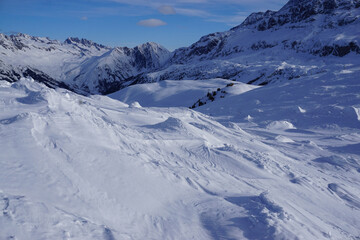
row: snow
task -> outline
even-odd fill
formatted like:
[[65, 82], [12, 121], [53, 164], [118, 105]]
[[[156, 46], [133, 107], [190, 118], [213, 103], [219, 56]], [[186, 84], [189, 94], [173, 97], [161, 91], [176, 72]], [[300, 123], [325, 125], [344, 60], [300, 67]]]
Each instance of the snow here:
[[287, 121], [274, 121], [272, 122], [265, 127], [269, 130], [284, 130], [291, 129], [295, 129], [297, 128], [293, 126], [293, 124]]
[[[154, 43], [143, 44], [133, 49], [123, 48], [109, 49], [86, 40], [70, 39], [70, 44], [18, 34], [16, 44], [0, 33], [0, 63], [4, 76], [19, 68], [30, 65], [76, 88], [90, 93], [99, 92], [101, 87], [109, 87], [101, 92], [127, 87], [108, 96], [81, 96], [63, 89], [50, 89], [32, 79], [23, 78], [17, 83], [0, 82], [0, 239], [105, 239], [304, 239], [360, 239], [360, 84], [359, 80], [360, 62], [355, 45], [352, 52], [339, 58], [334, 51], [321, 58], [321, 50], [335, 45], [346, 46], [351, 41], [359, 43], [359, 8], [337, 10], [330, 14], [317, 14], [312, 21], [293, 21], [261, 31], [256, 30], [259, 22], [272, 16], [280, 17], [304, 1], [290, 1], [278, 14], [270, 11], [251, 15], [244, 24], [227, 32], [208, 35], [190, 47], [176, 50], [171, 59], [169, 51]], [[130, 53], [137, 51], [144, 57], [143, 61], [133, 61]], [[141, 73], [128, 82], [122, 81]]]
[[[195, 103], [199, 98], [205, 95], [209, 92], [215, 91], [219, 88], [222, 88], [233, 81], [222, 79], [210, 79], [202, 81], [194, 80], [183, 80], [179, 81], [169, 80], [146, 84], [141, 84], [130, 86], [112, 94], [108, 95], [111, 98], [119, 100], [126, 103], [130, 103], [137, 100], [142, 106], [149, 107], [149, 106], [156, 107], [189, 107]], [[231, 94], [240, 94], [255, 88], [257, 87], [243, 84], [240, 84], [232, 89]]]
[[[0, 82], [0, 166], [0, 215], [0, 239], [245, 239], [353, 239], [359, 237], [360, 192], [358, 186], [360, 179], [360, 126], [353, 107], [357, 108], [359, 83], [353, 75], [345, 74], [326, 81], [327, 76], [311, 81], [305, 79], [275, 87], [263, 87], [241, 92], [246, 86], [234, 86], [234, 93], [193, 110], [182, 107], [169, 107], [171, 102], [177, 103], [175, 88], [181, 81], [166, 81], [162, 87], [160, 83], [129, 87], [128, 92], [129, 105], [105, 96], [84, 97], [62, 89], [52, 90], [27, 78], [12, 84]], [[179, 92], [195, 97], [194, 91], [204, 96], [207, 87], [224, 87], [229, 81], [215, 79], [208, 82], [202, 81], [191, 90], [192, 81], [186, 82]], [[156, 95], [135, 95], [134, 87], [138, 89], [160, 89], [159, 94], [164, 96], [155, 101]], [[335, 100], [342, 110], [335, 112], [323, 111], [314, 102], [320, 103], [325, 108]], [[332, 114], [342, 113], [354, 119], [335, 118]], [[304, 113], [299, 111], [298, 106], [308, 110]], [[353, 116], [343, 109], [352, 109]], [[281, 104], [275, 95], [284, 100]], [[148, 107], [152, 103], [157, 107]], [[243, 119], [249, 115], [252, 119]], [[211, 113], [211, 117], [203, 113]]]

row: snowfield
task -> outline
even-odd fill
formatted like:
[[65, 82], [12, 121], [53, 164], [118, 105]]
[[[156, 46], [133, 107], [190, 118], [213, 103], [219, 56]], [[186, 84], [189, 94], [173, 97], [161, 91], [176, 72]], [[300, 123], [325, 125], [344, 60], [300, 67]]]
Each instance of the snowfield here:
[[[208, 92], [217, 91], [218, 88], [222, 88], [229, 84], [234, 84], [233, 81], [222, 79], [209, 79], [205, 80], [183, 80], [179, 81], [169, 80], [146, 84], [139, 84], [131, 86], [109, 95], [110, 98], [116, 99], [129, 104], [133, 102], [139, 102], [142, 106], [149, 107], [190, 107], [201, 97], [205, 96]], [[228, 92], [232, 95], [237, 95], [259, 87], [240, 83], [237, 83], [235, 87], [230, 88]]]
[[[360, 239], [360, 115], [360, 84], [356, 74], [360, 69], [357, 64], [335, 69], [333, 75], [325, 74], [270, 86], [244, 90], [244, 86], [235, 84], [229, 94], [191, 110], [186, 99], [181, 107], [169, 107], [172, 103], [179, 103], [174, 87], [180, 83], [171, 81], [134, 87], [160, 89], [159, 95], [138, 95], [128, 89], [128, 104], [105, 96], [84, 97], [62, 89], [53, 90], [26, 78], [11, 84], [0, 80], [0, 239], [261, 239]], [[210, 90], [226, 87], [228, 81], [216, 79], [187, 90], [192, 85], [185, 81], [182, 90], [183, 96], [202, 98]], [[143, 107], [152, 105], [164, 107]]]
[[[188, 240], [228, 239], [271, 240], [360, 240], [360, 0], [291, 0], [277, 12], [269, 11], [251, 14], [242, 24], [226, 32], [209, 34], [190, 46], [170, 52], [156, 43], [146, 43], [133, 48], [122, 47], [110, 48], [85, 39], [69, 38], [64, 42], [21, 34], [7, 36], [0, 33], [0, 240], [58, 240], [141, 240], [145, 239]], [[111, 93], [107, 96], [91, 95]]]

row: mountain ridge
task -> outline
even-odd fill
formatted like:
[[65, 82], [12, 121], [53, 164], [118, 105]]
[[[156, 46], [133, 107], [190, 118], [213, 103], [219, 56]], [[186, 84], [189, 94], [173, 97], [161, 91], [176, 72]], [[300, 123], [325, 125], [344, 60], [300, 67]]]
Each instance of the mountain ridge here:
[[[16, 80], [21, 73], [16, 69], [17, 75], [11, 74], [6, 75], [12, 68], [17, 69], [27, 67], [40, 71], [77, 92], [91, 94], [107, 94], [133, 84], [161, 81], [167, 79], [179, 80], [186, 79], [202, 79], [223, 78], [251, 84], [264, 85], [285, 80], [289, 80], [317, 72], [326, 71], [321, 63], [326, 57], [344, 57], [353, 54], [360, 55], [360, 4], [358, 0], [291, 0], [278, 11], [269, 11], [251, 14], [244, 22], [228, 31], [208, 34], [190, 46], [177, 49], [171, 53], [165, 48], [155, 43], [145, 43], [134, 48], [122, 47], [111, 48], [86, 39], [71, 37], [63, 42], [21, 34], [8, 36], [0, 34], [1, 68], [6, 70], [1, 73], [2, 78]], [[40, 61], [43, 57], [51, 62]], [[261, 68], [259, 62], [265, 63]], [[303, 61], [298, 58], [309, 59]]]
[[[133, 48], [123, 47], [118, 47], [112, 48], [83, 38], [69, 37], [63, 42], [41, 37], [35, 37], [25, 34], [20, 33], [15, 35], [0, 34], [0, 50], [3, 54], [0, 57], [0, 77], [4, 80], [11, 82], [17, 81], [24, 76], [26, 69], [32, 69], [44, 76], [48, 78], [46, 82], [58, 82], [54, 86], [66, 85], [67, 88], [81, 94], [98, 93], [105, 94], [114, 89], [119, 88], [122, 81], [128, 77], [154, 69], [163, 64], [170, 56], [170, 52], [160, 45], [152, 42], [141, 44]], [[92, 79], [82, 79], [85, 74], [83, 69], [86, 69], [86, 76], [92, 76]], [[93, 65], [94, 67], [89, 70], [88, 65]], [[107, 65], [106, 61], [113, 62]]]

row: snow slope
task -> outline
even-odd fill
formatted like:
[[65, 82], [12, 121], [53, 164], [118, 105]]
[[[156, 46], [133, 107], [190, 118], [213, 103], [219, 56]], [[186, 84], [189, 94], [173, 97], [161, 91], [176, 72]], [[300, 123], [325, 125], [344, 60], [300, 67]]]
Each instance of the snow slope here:
[[[209, 92], [218, 91], [216, 90], [234, 82], [223, 79], [210, 79], [205, 81], [197, 80], [184, 80], [180, 81], [166, 80], [154, 83], [133, 85], [112, 94], [107, 95], [111, 98], [130, 104], [134, 102], [139, 102], [141, 106], [148, 107], [190, 107], [201, 97], [205, 95]], [[230, 94], [239, 94], [250, 90], [257, 87], [240, 83], [237, 83], [237, 92], [229, 91]], [[235, 90], [235, 87], [230, 90]]]
[[[224, 111], [216, 110], [221, 101], [233, 101], [244, 95], [250, 104], [267, 92], [266, 88], [261, 88], [215, 101], [197, 109], [206, 112], [213, 108], [214, 118], [186, 108], [148, 108], [127, 104], [102, 96], [83, 97], [61, 89], [53, 90], [30, 80], [23, 79], [15, 84], [0, 81], [0, 167], [0, 213], [0, 239], [225, 239], [355, 239], [359, 237], [360, 192], [358, 187], [360, 167], [359, 149], [360, 139], [359, 127], [354, 125], [331, 128], [316, 128], [291, 122], [281, 111], [273, 113], [275, 123], [261, 127], [267, 116], [254, 116], [253, 122], [244, 119], [233, 110], [229, 116], [231, 105], [222, 104]], [[333, 99], [358, 99], [358, 83], [353, 79], [347, 79], [343, 73], [343, 83], [353, 83], [352, 87], [344, 88], [335, 81], [326, 85], [333, 90]], [[343, 100], [340, 105], [350, 104], [356, 110], [359, 106], [351, 101]], [[303, 97], [300, 90], [292, 99], [296, 102]], [[307, 113], [313, 110], [307, 105], [300, 105]], [[262, 103], [266, 114], [271, 104]], [[320, 114], [325, 124], [328, 117]], [[325, 90], [324, 99], [329, 96]], [[319, 85], [325, 84], [320, 78]], [[290, 84], [287, 89], [291, 92]]]

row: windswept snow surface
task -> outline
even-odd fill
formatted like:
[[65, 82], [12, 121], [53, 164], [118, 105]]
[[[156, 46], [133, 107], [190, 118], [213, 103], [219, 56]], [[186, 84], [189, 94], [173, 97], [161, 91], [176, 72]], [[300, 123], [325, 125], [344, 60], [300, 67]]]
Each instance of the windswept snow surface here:
[[[109, 95], [110, 98], [116, 99], [129, 104], [135, 101], [139, 102], [142, 106], [153, 107], [190, 107], [201, 97], [205, 96], [209, 92], [215, 91], [219, 88], [223, 88], [228, 84], [233, 84], [233, 81], [222, 79], [211, 79], [207, 80], [183, 80], [179, 81], [169, 80], [146, 84], [139, 84], [131, 86]], [[229, 93], [233, 95], [238, 95], [247, 91], [248, 91], [258, 87], [241, 83], [237, 83], [237, 85], [229, 90]]]
[[[0, 239], [256, 239], [358, 239], [360, 235], [360, 152], [360, 135], [358, 115], [360, 93], [358, 79], [345, 74], [325, 82], [321, 78], [281, 87], [270, 95], [270, 87], [258, 88], [238, 95], [234, 94], [197, 108], [213, 117], [186, 108], [144, 107], [142, 103], [129, 105], [105, 96], [84, 97], [62, 89], [54, 90], [27, 79], [11, 84], [0, 80]], [[319, 124], [319, 117], [325, 123], [329, 120], [329, 126]], [[293, 120], [303, 115], [303, 123]], [[276, 104], [283, 97], [283, 108]], [[314, 116], [314, 123], [310, 124], [310, 113]], [[340, 116], [348, 118], [341, 124]], [[307, 111], [300, 112], [298, 106]], [[245, 114], [253, 117], [244, 119]], [[289, 106], [294, 105], [291, 113]]]

